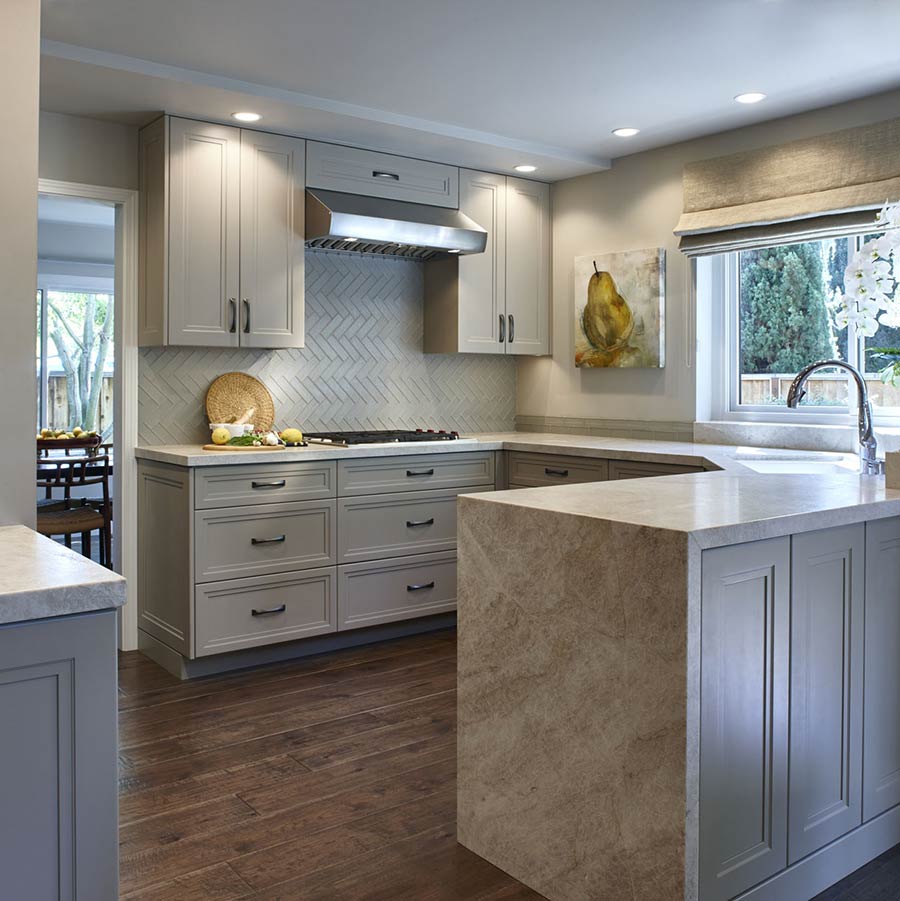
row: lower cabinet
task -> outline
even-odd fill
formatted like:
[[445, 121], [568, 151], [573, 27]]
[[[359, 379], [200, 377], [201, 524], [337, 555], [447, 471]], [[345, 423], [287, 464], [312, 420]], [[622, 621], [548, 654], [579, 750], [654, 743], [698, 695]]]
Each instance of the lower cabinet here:
[[859, 524], [792, 536], [790, 727], [789, 864], [794, 863], [859, 825], [862, 820], [862, 756], [865, 557], [865, 525]]
[[867, 822], [900, 802], [900, 642], [900, 517], [866, 523], [866, 574], [864, 744], [863, 818]]
[[[702, 560], [700, 748], [699, 901], [729, 901], [810, 856], [900, 802], [900, 705], [896, 704], [900, 675], [900, 519], [888, 519], [703, 551]], [[813, 896], [798, 894], [794, 880], [791, 897], [800, 900]], [[753, 899], [788, 897], [754, 892]]]
[[725, 901], [786, 867], [788, 838], [787, 814], [790, 593], [790, 538], [781, 538], [704, 551], [702, 562], [700, 798], [700, 898], [704, 901]]
[[110, 610], [0, 626], [0, 763], [0, 875], [0, 897], [14, 901], [46, 901], [50, 899], [85, 899], [111, 901], [118, 898], [117, 749], [117, 611]]

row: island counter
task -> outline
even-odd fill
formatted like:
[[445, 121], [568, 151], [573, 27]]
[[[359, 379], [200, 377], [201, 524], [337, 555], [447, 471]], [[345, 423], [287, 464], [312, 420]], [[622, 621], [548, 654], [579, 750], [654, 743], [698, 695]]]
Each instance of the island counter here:
[[0, 722], [2, 726], [0, 782], [0, 871], [2, 878], [1, 897], [25, 901], [60, 897], [112, 901], [118, 897], [117, 786], [117, 610], [125, 601], [125, 582], [121, 577], [23, 526], [0, 527], [0, 565], [5, 579], [0, 591]]
[[764, 475], [732, 467], [729, 471], [469, 495], [459, 500], [459, 744], [458, 835], [461, 843], [554, 901], [609, 898], [767, 901], [808, 899], [900, 840], [900, 704], [900, 491], [885, 490], [883, 478], [842, 475]]

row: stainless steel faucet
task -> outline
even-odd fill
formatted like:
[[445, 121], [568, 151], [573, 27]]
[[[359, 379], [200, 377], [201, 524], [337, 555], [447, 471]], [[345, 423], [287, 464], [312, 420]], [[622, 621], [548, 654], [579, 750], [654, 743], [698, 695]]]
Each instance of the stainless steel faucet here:
[[818, 369], [836, 367], [843, 369], [851, 375], [856, 384], [858, 397], [858, 424], [860, 472], [867, 475], [876, 475], [884, 473], [884, 461], [876, 458], [877, 443], [873, 431], [873, 414], [865, 379], [858, 369], [848, 363], [838, 360], [821, 360], [808, 365], [801, 370], [791, 384], [787, 397], [787, 407], [796, 408], [806, 393], [804, 386], [810, 375]]

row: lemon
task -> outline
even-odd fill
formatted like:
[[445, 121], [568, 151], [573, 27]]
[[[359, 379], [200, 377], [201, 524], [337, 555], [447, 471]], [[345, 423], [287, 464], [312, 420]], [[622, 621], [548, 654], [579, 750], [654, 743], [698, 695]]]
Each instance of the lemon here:
[[216, 428], [212, 433], [212, 442], [217, 445], [223, 445], [227, 444], [231, 437], [228, 429], [222, 428]]
[[280, 435], [281, 439], [286, 443], [293, 444], [300, 444], [303, 440], [303, 435], [302, 431], [296, 428], [288, 428], [281, 432]]

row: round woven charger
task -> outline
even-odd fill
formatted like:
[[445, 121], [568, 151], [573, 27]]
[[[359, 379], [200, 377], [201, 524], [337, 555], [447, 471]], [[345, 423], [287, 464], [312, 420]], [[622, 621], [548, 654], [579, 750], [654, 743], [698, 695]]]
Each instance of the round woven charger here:
[[275, 418], [273, 398], [263, 383], [251, 375], [241, 372], [231, 372], [222, 375], [213, 381], [208, 390], [206, 398], [206, 410], [210, 423], [221, 423], [232, 422], [243, 415], [251, 407], [256, 409], [250, 422], [259, 430], [267, 430], [272, 427]]

